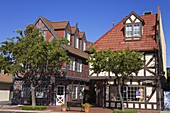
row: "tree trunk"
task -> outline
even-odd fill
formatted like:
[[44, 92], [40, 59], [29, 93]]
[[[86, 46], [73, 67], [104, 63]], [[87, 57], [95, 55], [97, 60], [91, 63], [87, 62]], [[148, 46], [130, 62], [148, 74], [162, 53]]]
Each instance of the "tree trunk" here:
[[121, 91], [121, 85], [119, 80], [118, 85], [118, 90], [120, 98], [122, 111], [124, 111], [124, 102]]
[[32, 107], [35, 107], [36, 106], [35, 97], [35, 86], [34, 88], [33, 83], [31, 83], [31, 90], [32, 102]]

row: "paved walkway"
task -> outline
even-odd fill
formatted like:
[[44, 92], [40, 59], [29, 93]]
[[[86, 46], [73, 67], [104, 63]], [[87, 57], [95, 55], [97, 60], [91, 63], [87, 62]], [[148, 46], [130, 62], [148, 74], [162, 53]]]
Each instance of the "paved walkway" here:
[[[0, 107], [0, 113], [84, 113], [82, 112], [81, 112], [81, 108], [79, 107], [72, 107], [71, 106], [70, 111], [66, 112], [62, 112], [60, 106], [47, 106], [47, 109], [43, 111], [35, 111], [21, 110], [21, 107], [17, 106], [5, 105], [1, 106]], [[112, 110], [113, 109], [103, 108], [93, 107], [90, 109], [90, 113], [113, 113]], [[138, 110], [138, 113], [170, 113], [170, 111], [166, 111], [150, 110]]]
[[[62, 112], [60, 106], [47, 106], [47, 109], [43, 111], [33, 111], [21, 110], [21, 107], [17, 106], [13, 106], [6, 105], [2, 106], [0, 108], [0, 113], [41, 113], [39, 112], [44, 113], [84, 113], [82, 112], [80, 107], [72, 107], [71, 106], [70, 111], [66, 112]], [[112, 110], [110, 109], [104, 108], [106, 109], [95, 107], [90, 109], [90, 113], [112, 113]]]

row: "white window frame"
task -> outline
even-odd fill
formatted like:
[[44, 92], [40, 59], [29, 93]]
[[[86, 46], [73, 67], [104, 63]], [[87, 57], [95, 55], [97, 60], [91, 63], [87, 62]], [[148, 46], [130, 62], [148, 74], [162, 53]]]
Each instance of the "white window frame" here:
[[68, 44], [68, 45], [72, 44], [70, 43], [71, 37], [70, 33], [67, 32], [66, 35], [67, 40], [69, 41]]
[[84, 41], [82, 41], [83, 45], [83, 51], [87, 50], [86, 49], [86, 42]]
[[82, 72], [82, 60], [78, 59], [77, 58], [76, 70], [78, 72]]
[[74, 39], [75, 43], [75, 46], [74, 46], [77, 50], [79, 47], [79, 41], [78, 37], [75, 36], [75, 41]]
[[74, 100], [78, 99], [78, 86], [74, 85], [72, 87], [72, 99]]
[[141, 32], [142, 34], [141, 29], [141, 24], [140, 23], [136, 23], [134, 24], [127, 24], [125, 25], [126, 29], [125, 27], [125, 33], [126, 37], [141, 37]]

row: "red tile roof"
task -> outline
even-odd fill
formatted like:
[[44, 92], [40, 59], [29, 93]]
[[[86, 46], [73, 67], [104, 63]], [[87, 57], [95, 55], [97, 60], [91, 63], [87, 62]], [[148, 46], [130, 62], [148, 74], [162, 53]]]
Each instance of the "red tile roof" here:
[[53, 22], [51, 23], [53, 27], [53, 29], [62, 29], [66, 28], [66, 27], [68, 23], [68, 21], [65, 21], [61, 22]]
[[118, 23], [117, 25], [112, 28], [107, 32], [92, 45], [91, 47], [96, 47], [97, 50], [103, 49], [105, 50], [109, 48], [113, 50], [114, 51], [120, 50], [128, 48], [132, 50], [142, 51], [146, 51], [158, 49], [157, 45], [155, 41], [156, 29], [155, 31], [156, 21], [156, 14], [152, 14], [148, 15], [144, 15], [140, 16], [144, 21], [145, 23], [143, 27], [143, 33], [141, 39], [142, 40], [134, 41], [125, 41], [124, 38], [125, 38], [124, 35], [123, 30], [124, 32], [124, 23], [123, 23], [125, 18]]

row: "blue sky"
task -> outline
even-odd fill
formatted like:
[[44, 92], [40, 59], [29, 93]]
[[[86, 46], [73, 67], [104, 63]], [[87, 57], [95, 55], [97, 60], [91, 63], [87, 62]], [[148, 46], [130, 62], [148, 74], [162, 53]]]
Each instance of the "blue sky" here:
[[170, 67], [170, 45], [169, 47], [170, 41], [170, 21], [169, 23], [170, 17], [170, 0], [45, 0], [18, 0], [1, 0], [0, 3], [0, 42], [5, 41], [9, 37], [13, 37], [17, 35], [14, 31], [18, 29], [24, 29], [27, 25], [36, 21], [39, 16], [43, 16], [47, 18], [52, 21], [63, 21], [68, 20], [73, 27], [78, 21], [78, 25], [81, 31], [86, 31], [86, 36], [89, 41], [94, 42], [99, 38], [112, 27], [112, 22], [116, 24], [123, 18], [128, 15], [131, 11], [135, 11], [137, 14], [141, 15], [147, 11], [152, 11], [152, 13], [157, 13], [157, 7], [160, 6], [162, 15], [163, 22], [167, 48], [167, 66]]

